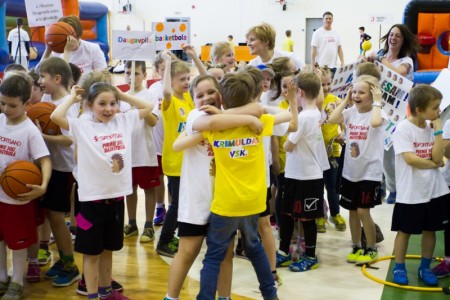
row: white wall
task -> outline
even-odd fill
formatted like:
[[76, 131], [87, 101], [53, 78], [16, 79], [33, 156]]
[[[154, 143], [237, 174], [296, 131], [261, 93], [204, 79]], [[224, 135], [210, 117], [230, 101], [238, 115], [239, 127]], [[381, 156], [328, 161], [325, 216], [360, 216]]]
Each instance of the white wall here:
[[151, 22], [164, 21], [165, 17], [191, 17], [191, 43], [198, 48], [202, 45], [226, 39], [229, 34], [233, 34], [235, 43], [245, 42], [245, 34], [248, 28], [264, 21], [273, 25], [277, 31], [276, 48], [280, 48], [285, 35], [285, 29], [292, 29], [295, 45], [295, 52], [303, 59], [305, 55], [305, 18], [321, 18], [324, 11], [331, 11], [334, 15], [333, 28], [338, 31], [342, 39], [345, 61], [350, 62], [354, 60], [359, 53], [359, 34], [358, 27], [365, 26], [366, 32], [373, 37], [372, 43], [377, 49], [380, 25], [375, 23], [370, 23], [369, 15], [374, 14], [391, 14], [393, 17], [393, 24], [383, 24], [381, 30], [381, 35], [385, 34], [391, 25], [402, 22], [403, 11], [409, 0], [381, 0], [375, 1], [360, 0], [290, 0], [286, 11], [282, 10], [281, 6], [272, 0], [134, 0], [135, 15], [123, 15], [114, 13], [114, 4], [120, 0], [81, 0], [92, 2], [100, 2], [108, 6], [111, 12], [111, 28], [124, 30], [127, 24], [134, 30], [151, 30]]

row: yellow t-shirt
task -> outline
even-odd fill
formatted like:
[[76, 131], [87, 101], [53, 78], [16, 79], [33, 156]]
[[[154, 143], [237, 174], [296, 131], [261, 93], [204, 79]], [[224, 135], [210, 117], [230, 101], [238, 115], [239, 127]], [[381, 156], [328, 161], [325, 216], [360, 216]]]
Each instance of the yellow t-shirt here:
[[[333, 142], [332, 149], [332, 153], [330, 153], [329, 146], [332, 140], [339, 136], [339, 124], [330, 124], [325, 122], [322, 126], [322, 133], [325, 144], [326, 150], [327, 148], [327, 153], [329, 157], [333, 154], [333, 157], [339, 157], [341, 152], [341, 146], [338, 142]], [[324, 99], [322, 106], [323, 111], [327, 114], [327, 119], [338, 105], [339, 98], [332, 94], [328, 94]]]
[[215, 188], [213, 199], [211, 206], [211, 211], [216, 214], [229, 217], [248, 216], [260, 213], [266, 209], [266, 196], [267, 192], [266, 183], [266, 174], [264, 150], [262, 137], [272, 135], [274, 121], [274, 117], [269, 115], [264, 115], [260, 118], [263, 124], [263, 130], [261, 134], [257, 135], [247, 127], [242, 127], [220, 131], [207, 131], [203, 132], [204, 137], [209, 140], [214, 152], [216, 168]]
[[293, 46], [294, 46], [294, 42], [292, 38], [286, 38], [283, 42], [283, 51], [292, 52]]
[[173, 96], [169, 104], [166, 99], [163, 99], [162, 106], [162, 113], [164, 128], [164, 139], [162, 153], [162, 163], [163, 173], [167, 176], [180, 176], [183, 155], [183, 151], [175, 152], [172, 147], [179, 134], [184, 130], [189, 112], [194, 108], [194, 104], [189, 93], [183, 93], [183, 100]]
[[[280, 173], [284, 173], [286, 161], [286, 151], [285, 151], [283, 146], [287, 139], [288, 132], [287, 134], [282, 136], [278, 137], [279, 145], [279, 157], [280, 169]], [[287, 100], [283, 100], [278, 106], [278, 107], [288, 111], [289, 108], [289, 103]]]

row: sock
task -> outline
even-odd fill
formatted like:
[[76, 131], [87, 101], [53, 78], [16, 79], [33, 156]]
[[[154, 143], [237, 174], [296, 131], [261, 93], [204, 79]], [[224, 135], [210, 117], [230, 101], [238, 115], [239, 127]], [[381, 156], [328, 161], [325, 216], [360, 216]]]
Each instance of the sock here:
[[219, 300], [231, 300], [231, 298], [229, 297], [223, 297], [219, 296], [218, 299]]
[[64, 267], [73, 268], [75, 266], [74, 259], [73, 255], [65, 256], [63, 255], [61, 258], [64, 264]]
[[41, 240], [40, 242], [39, 249], [43, 249], [48, 251], [49, 249], [49, 242], [48, 240], [46, 241]]
[[157, 202], [156, 204], [156, 208], [160, 208], [164, 207], [164, 203], [161, 203]]
[[64, 256], [63, 252], [60, 250], [58, 250], [59, 258], [62, 260]]
[[25, 263], [27, 256], [27, 249], [22, 249], [18, 250], [12, 250], [13, 273], [13, 274], [11, 278], [11, 281], [15, 282], [23, 286], [24, 282], [23, 281], [23, 275], [25, 272]]
[[100, 298], [105, 298], [112, 294], [112, 287], [110, 286], [106, 287], [99, 287], [98, 289]]
[[38, 262], [38, 258], [29, 258], [28, 256], [28, 260], [29, 264], [37, 264]]
[[167, 293], [164, 299], [165, 300], [179, 300], [179, 298], [177, 298], [169, 297]]
[[99, 300], [99, 298], [98, 293], [94, 294], [89, 294], [88, 297], [89, 300]]
[[432, 259], [428, 259], [424, 257], [421, 257], [420, 264], [419, 270], [420, 269], [428, 269], [430, 268], [431, 260]]
[[137, 224], [135, 219], [129, 219], [129, 220], [128, 224], [134, 227], [137, 227]]
[[144, 227], [145, 228], [153, 228], [153, 221], [146, 221]]
[[290, 246], [292, 237], [294, 230], [294, 220], [292, 217], [285, 214], [281, 214], [280, 218], [279, 231], [280, 242], [279, 245], [279, 249], [286, 253], [289, 253]]
[[371, 246], [373, 247], [367, 247], [367, 250], [370, 250], [377, 251], [377, 247], [375, 246]]
[[308, 221], [301, 221], [304, 230], [305, 244], [305, 254], [310, 257], [314, 258], [316, 256], [315, 253], [317, 241], [317, 226], [315, 222], [315, 220], [310, 220]]
[[401, 270], [406, 271], [406, 267], [405, 263], [395, 263], [394, 270]]
[[361, 249], [362, 248], [361, 243], [357, 244], [353, 244], [352, 247], [355, 248]]

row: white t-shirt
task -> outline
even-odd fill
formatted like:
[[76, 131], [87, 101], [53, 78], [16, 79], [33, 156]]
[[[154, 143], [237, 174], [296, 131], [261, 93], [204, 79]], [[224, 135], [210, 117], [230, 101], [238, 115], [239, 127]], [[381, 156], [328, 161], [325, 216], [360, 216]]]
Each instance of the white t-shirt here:
[[294, 61], [294, 62], [298, 71], [300, 69], [304, 66], [304, 62], [297, 56], [296, 56], [294, 52], [290, 52], [284, 51], [274, 50], [274, 53], [272, 57], [269, 61], [263, 62], [260, 56], [258, 56], [253, 59], [249, 62], [249, 65], [253, 66], [257, 66], [263, 64], [269, 64], [273, 62], [273, 59], [280, 57], [285, 57], [289, 58]]
[[[0, 175], [7, 165], [13, 161], [22, 160], [33, 161], [50, 155], [40, 132], [30, 119], [28, 118], [19, 124], [13, 125], [7, 125], [7, 118], [4, 114], [0, 114]], [[15, 205], [23, 205], [28, 203], [30, 201], [19, 201], [12, 198], [5, 194], [0, 185], [0, 202]]]
[[405, 58], [401, 58], [391, 63], [396, 68], [397, 68], [402, 65], [405, 64], [410, 66], [409, 71], [410, 72], [403, 77], [405, 77], [410, 80], [413, 80], [414, 78], [414, 64], [412, 58], [408, 57], [403, 57]]
[[131, 137], [134, 130], [141, 126], [138, 110], [131, 110], [126, 113], [119, 113], [108, 123], [99, 123], [84, 119], [72, 118], [68, 118], [69, 122], [69, 130], [77, 146], [78, 191], [80, 201], [84, 202], [89, 201], [100, 200], [119, 197], [128, 195], [132, 193], [132, 163], [131, 159], [132, 147]]
[[[80, 45], [78, 49], [70, 52], [69, 62], [74, 64], [78, 66], [81, 70], [83, 74], [86, 74], [93, 70], [104, 70], [107, 66], [106, 60], [104, 54], [99, 45], [88, 41], [80, 40]], [[52, 52], [52, 55], [58, 57], [63, 58], [64, 53], [58, 53]]]
[[[346, 143], [345, 156], [343, 170], [343, 177], [352, 182], [357, 182], [365, 180], [382, 182], [382, 170], [384, 151], [384, 134], [383, 125], [374, 129], [371, 125], [371, 111], [364, 113], [359, 113], [355, 106], [343, 111], [344, 123], [346, 126]], [[383, 123], [387, 121], [387, 116], [385, 112], [381, 111]]]
[[153, 112], [158, 118], [158, 122], [153, 128], [153, 136], [157, 155], [162, 156], [162, 150], [164, 135], [164, 128], [161, 108], [163, 97], [163, 89], [162, 80], [153, 83], [149, 88], [150, 98], [155, 107]]
[[298, 114], [298, 130], [289, 134], [287, 140], [296, 145], [295, 146], [292, 152], [286, 152], [285, 178], [289, 178], [299, 180], [311, 180], [323, 178], [323, 171], [330, 168], [321, 130], [321, 112], [316, 108], [314, 109], [305, 109]]
[[[66, 146], [55, 144], [47, 143], [47, 146], [51, 154], [52, 169], [63, 172], [72, 172], [75, 166], [74, 155], [74, 143], [70, 146]], [[52, 103], [57, 106], [67, 100], [72, 96], [69, 94], [59, 100], [53, 101], [49, 95], [43, 95], [41, 102], [48, 102]], [[68, 117], [77, 118], [80, 111], [79, 106], [79, 102], [71, 106], [68, 111], [66, 115]], [[61, 128], [61, 133], [66, 136], [68, 136], [69, 132]]]
[[280, 95], [277, 99], [273, 100], [273, 98], [276, 94], [276, 91], [274, 90], [269, 90], [265, 92], [264, 91], [260, 98], [261, 104], [264, 105], [273, 106], [278, 107], [280, 103], [284, 101], [285, 99], [285, 97], [284, 96], [280, 94]]
[[[190, 148], [184, 150], [180, 181], [179, 203], [178, 216], [178, 221], [191, 224], [204, 225], [208, 223], [213, 192], [214, 177], [210, 176], [210, 170], [214, 155], [211, 146], [207, 140], [203, 140], [202, 142]], [[193, 129], [194, 122], [199, 118], [207, 114], [197, 109], [193, 109], [188, 116], [185, 130], [188, 135], [195, 133]]]
[[[447, 184], [447, 186], [450, 186], [450, 161], [448, 158], [444, 167], [443, 169], [442, 167], [442, 172], [445, 180]], [[443, 128], [443, 133], [442, 138], [446, 140], [450, 140], [450, 120], [447, 120], [444, 125]]]
[[314, 32], [312, 37], [311, 46], [317, 48], [316, 62], [322, 67], [326, 65], [330, 68], [337, 68], [338, 47], [342, 45], [340, 38], [337, 32], [333, 30], [327, 30], [321, 27]]
[[398, 124], [393, 135], [393, 144], [395, 152], [395, 173], [402, 176], [396, 176], [396, 202], [399, 203], [411, 204], [426, 203], [433, 199], [444, 195], [450, 192], [446, 183], [439, 169], [421, 169], [415, 168], [407, 164], [403, 157], [403, 153], [411, 152], [421, 158], [431, 160], [432, 150], [434, 143], [434, 130], [428, 126], [424, 128], [420, 128], [410, 122], [409, 120], [405, 119]]
[[[28, 67], [28, 63], [25, 56], [29, 56], [25, 46], [25, 42], [29, 42], [30, 40], [28, 33], [24, 30], [20, 28], [20, 50], [18, 49], [19, 39], [19, 32], [17, 28], [18, 27], [16, 27], [9, 32], [8, 37], [8, 42], [11, 42], [11, 53], [9, 53], [13, 56], [15, 64], [16, 63], [20, 63], [26, 68]], [[19, 61], [19, 57], [21, 57], [20, 59]]]
[[[144, 119], [140, 120], [141, 124], [137, 129], [133, 131], [132, 136], [132, 167], [154, 166], [158, 166], [155, 145], [153, 141], [152, 127], [147, 125]], [[150, 95], [148, 89], [144, 89], [134, 95], [135, 96], [146, 101], [150, 102]]]

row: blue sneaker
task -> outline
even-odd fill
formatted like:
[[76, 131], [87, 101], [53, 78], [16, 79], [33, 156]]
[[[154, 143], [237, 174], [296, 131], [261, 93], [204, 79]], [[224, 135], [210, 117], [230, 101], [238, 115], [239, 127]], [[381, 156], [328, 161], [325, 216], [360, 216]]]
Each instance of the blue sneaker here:
[[276, 267], [287, 267], [292, 264], [292, 259], [291, 254], [286, 255], [283, 251], [279, 250], [277, 251], [276, 252]]
[[156, 208], [156, 212], [154, 220], [154, 224], [155, 226], [159, 226], [163, 224], [165, 217], [166, 213], [166, 209], [165, 206], [160, 207], [162, 208]]
[[395, 270], [394, 268], [393, 273], [393, 282], [400, 285], [408, 285], [409, 281], [408, 279], [406, 270]]
[[396, 192], [390, 192], [389, 195], [386, 200], [386, 203], [391, 204], [395, 204], [396, 200]]
[[67, 267], [63, 269], [59, 275], [54, 279], [53, 284], [54, 286], [59, 287], [64, 287], [69, 286], [75, 282], [81, 279], [81, 276], [77, 267], [75, 266], [71, 268]]
[[429, 268], [425, 269], [423, 269], [419, 268], [418, 273], [419, 278], [427, 285], [430, 286], [437, 286], [438, 284], [438, 280], [436, 276]]
[[313, 258], [314, 257], [309, 257], [304, 254], [303, 254], [298, 261], [294, 262], [293, 263], [289, 265], [289, 270], [295, 272], [302, 272], [307, 271], [313, 269], [317, 269], [319, 266], [318, 260], [317, 256]]
[[64, 264], [62, 260], [60, 259], [46, 272], [45, 276], [46, 278], [51, 279], [58, 277], [59, 274], [61, 274], [64, 268]]

